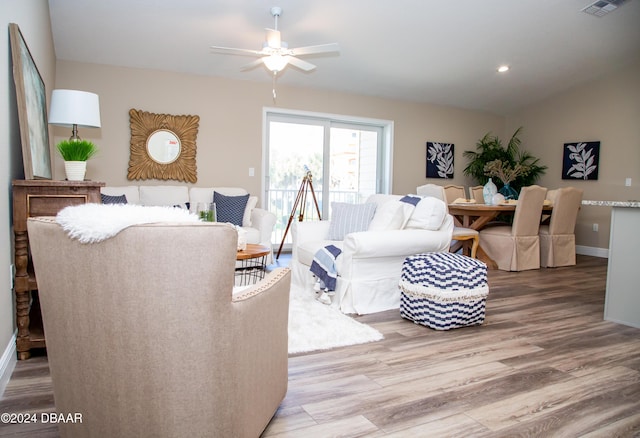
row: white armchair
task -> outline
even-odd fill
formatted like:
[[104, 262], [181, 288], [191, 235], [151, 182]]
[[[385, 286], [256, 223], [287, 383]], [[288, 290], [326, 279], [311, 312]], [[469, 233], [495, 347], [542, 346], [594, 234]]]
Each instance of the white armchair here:
[[[409, 227], [421, 222], [400, 221], [402, 228], [370, 230], [349, 233], [340, 241], [328, 239], [331, 221], [294, 222], [292, 228], [293, 243], [292, 252], [292, 283], [306, 290], [313, 288], [314, 278], [309, 268], [317, 251], [327, 245], [335, 245], [343, 251], [336, 261], [336, 266], [338, 275], [336, 289], [332, 304], [345, 313], [367, 314], [391, 309], [399, 308], [400, 298], [399, 283], [403, 261], [407, 256], [424, 252], [448, 252], [453, 230], [453, 218], [447, 214], [445, 203], [431, 197], [427, 204], [433, 207], [428, 211], [416, 208], [409, 211], [413, 218], [420, 212], [428, 214], [432, 229]], [[402, 196], [396, 195], [374, 195], [366, 202], [374, 202], [378, 204], [374, 219], [389, 210], [382, 206], [388, 202], [397, 203]]]

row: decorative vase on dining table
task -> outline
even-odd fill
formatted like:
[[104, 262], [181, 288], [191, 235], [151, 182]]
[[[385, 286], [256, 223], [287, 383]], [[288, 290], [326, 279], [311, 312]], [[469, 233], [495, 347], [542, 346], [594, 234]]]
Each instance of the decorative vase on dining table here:
[[505, 183], [504, 185], [498, 192], [504, 196], [505, 200], [517, 200], [518, 198], [518, 193], [515, 189], [511, 187], [509, 183]]
[[493, 201], [493, 197], [497, 192], [497, 188], [495, 184], [494, 182], [493, 184], [492, 178], [489, 178], [487, 183], [484, 185], [483, 190], [483, 197], [486, 205], [492, 205]]

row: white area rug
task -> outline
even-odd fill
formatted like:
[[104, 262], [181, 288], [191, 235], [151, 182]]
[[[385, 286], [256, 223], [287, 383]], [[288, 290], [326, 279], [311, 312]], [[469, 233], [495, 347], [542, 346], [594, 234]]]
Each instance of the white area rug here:
[[320, 303], [315, 299], [316, 295], [313, 291], [303, 291], [292, 288], [291, 293], [289, 313], [289, 339], [288, 350], [290, 354], [308, 352], [377, 341], [384, 338], [382, 334], [373, 328], [359, 322], [330, 306]]

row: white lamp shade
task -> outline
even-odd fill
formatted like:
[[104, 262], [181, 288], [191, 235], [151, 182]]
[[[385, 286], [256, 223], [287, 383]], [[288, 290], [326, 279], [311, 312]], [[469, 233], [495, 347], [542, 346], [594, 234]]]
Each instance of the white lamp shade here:
[[97, 94], [89, 92], [73, 90], [58, 89], [53, 91], [52, 94], [48, 124], [72, 127], [73, 125], [98, 128], [101, 126], [99, 104], [99, 98]]

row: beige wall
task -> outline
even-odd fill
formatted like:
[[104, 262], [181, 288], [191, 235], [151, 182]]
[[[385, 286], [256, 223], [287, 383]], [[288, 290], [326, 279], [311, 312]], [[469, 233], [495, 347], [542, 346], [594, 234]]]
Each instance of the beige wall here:
[[[45, 84], [46, 89], [49, 94], [53, 86], [55, 71], [55, 57], [51, 33], [48, 4], [46, 0], [1, 0], [0, 5], [0, 24], [2, 28], [0, 36], [0, 82], [2, 89], [0, 96], [0, 178], [3, 188], [0, 192], [0, 240], [2, 244], [0, 254], [0, 356], [7, 347], [13, 348], [12, 339], [15, 329], [14, 295], [10, 285], [11, 278], [9, 268], [13, 261], [11, 218], [11, 180], [24, 178], [15, 91], [13, 81], [8, 25], [13, 22], [18, 24]], [[0, 379], [5, 377], [0, 374]]]
[[[262, 140], [262, 116], [264, 107], [273, 107], [270, 82], [262, 83], [138, 69], [60, 61], [57, 65], [56, 88], [71, 88], [95, 92], [100, 96], [102, 129], [80, 128], [80, 135], [95, 142], [101, 149], [99, 156], [89, 161], [87, 177], [114, 185], [130, 184], [127, 179], [130, 133], [128, 110], [134, 108], [156, 113], [200, 115], [200, 126], [197, 139], [198, 186], [222, 185], [243, 186], [253, 193], [260, 193], [261, 186]], [[426, 140], [454, 142], [457, 164], [454, 182], [464, 183], [462, 172], [462, 151], [471, 147], [487, 131], [502, 133], [504, 118], [494, 115], [439, 106], [411, 103], [340, 93], [277, 86], [277, 108], [347, 115], [395, 121], [393, 188], [394, 193], [414, 192], [416, 186], [425, 183]], [[56, 156], [55, 178], [64, 178], [63, 162]], [[69, 136], [68, 129], [55, 128], [56, 141]], [[256, 169], [256, 177], [248, 177], [249, 166]], [[159, 184], [156, 179], [142, 184]]]
[[[519, 126], [524, 126], [523, 143], [550, 168], [539, 183], [549, 188], [554, 188], [572, 185], [584, 190], [584, 199], [601, 200], [640, 200], [640, 58], [615, 73], [584, 85], [513, 114], [507, 118], [507, 132], [511, 132]], [[563, 144], [578, 141], [601, 141], [598, 181], [561, 180]], [[586, 247], [609, 248], [610, 208], [585, 206], [580, 211], [576, 228], [577, 243]], [[628, 177], [632, 178], [632, 187], [626, 187], [624, 180]], [[599, 232], [592, 231], [594, 222], [599, 224]]]

